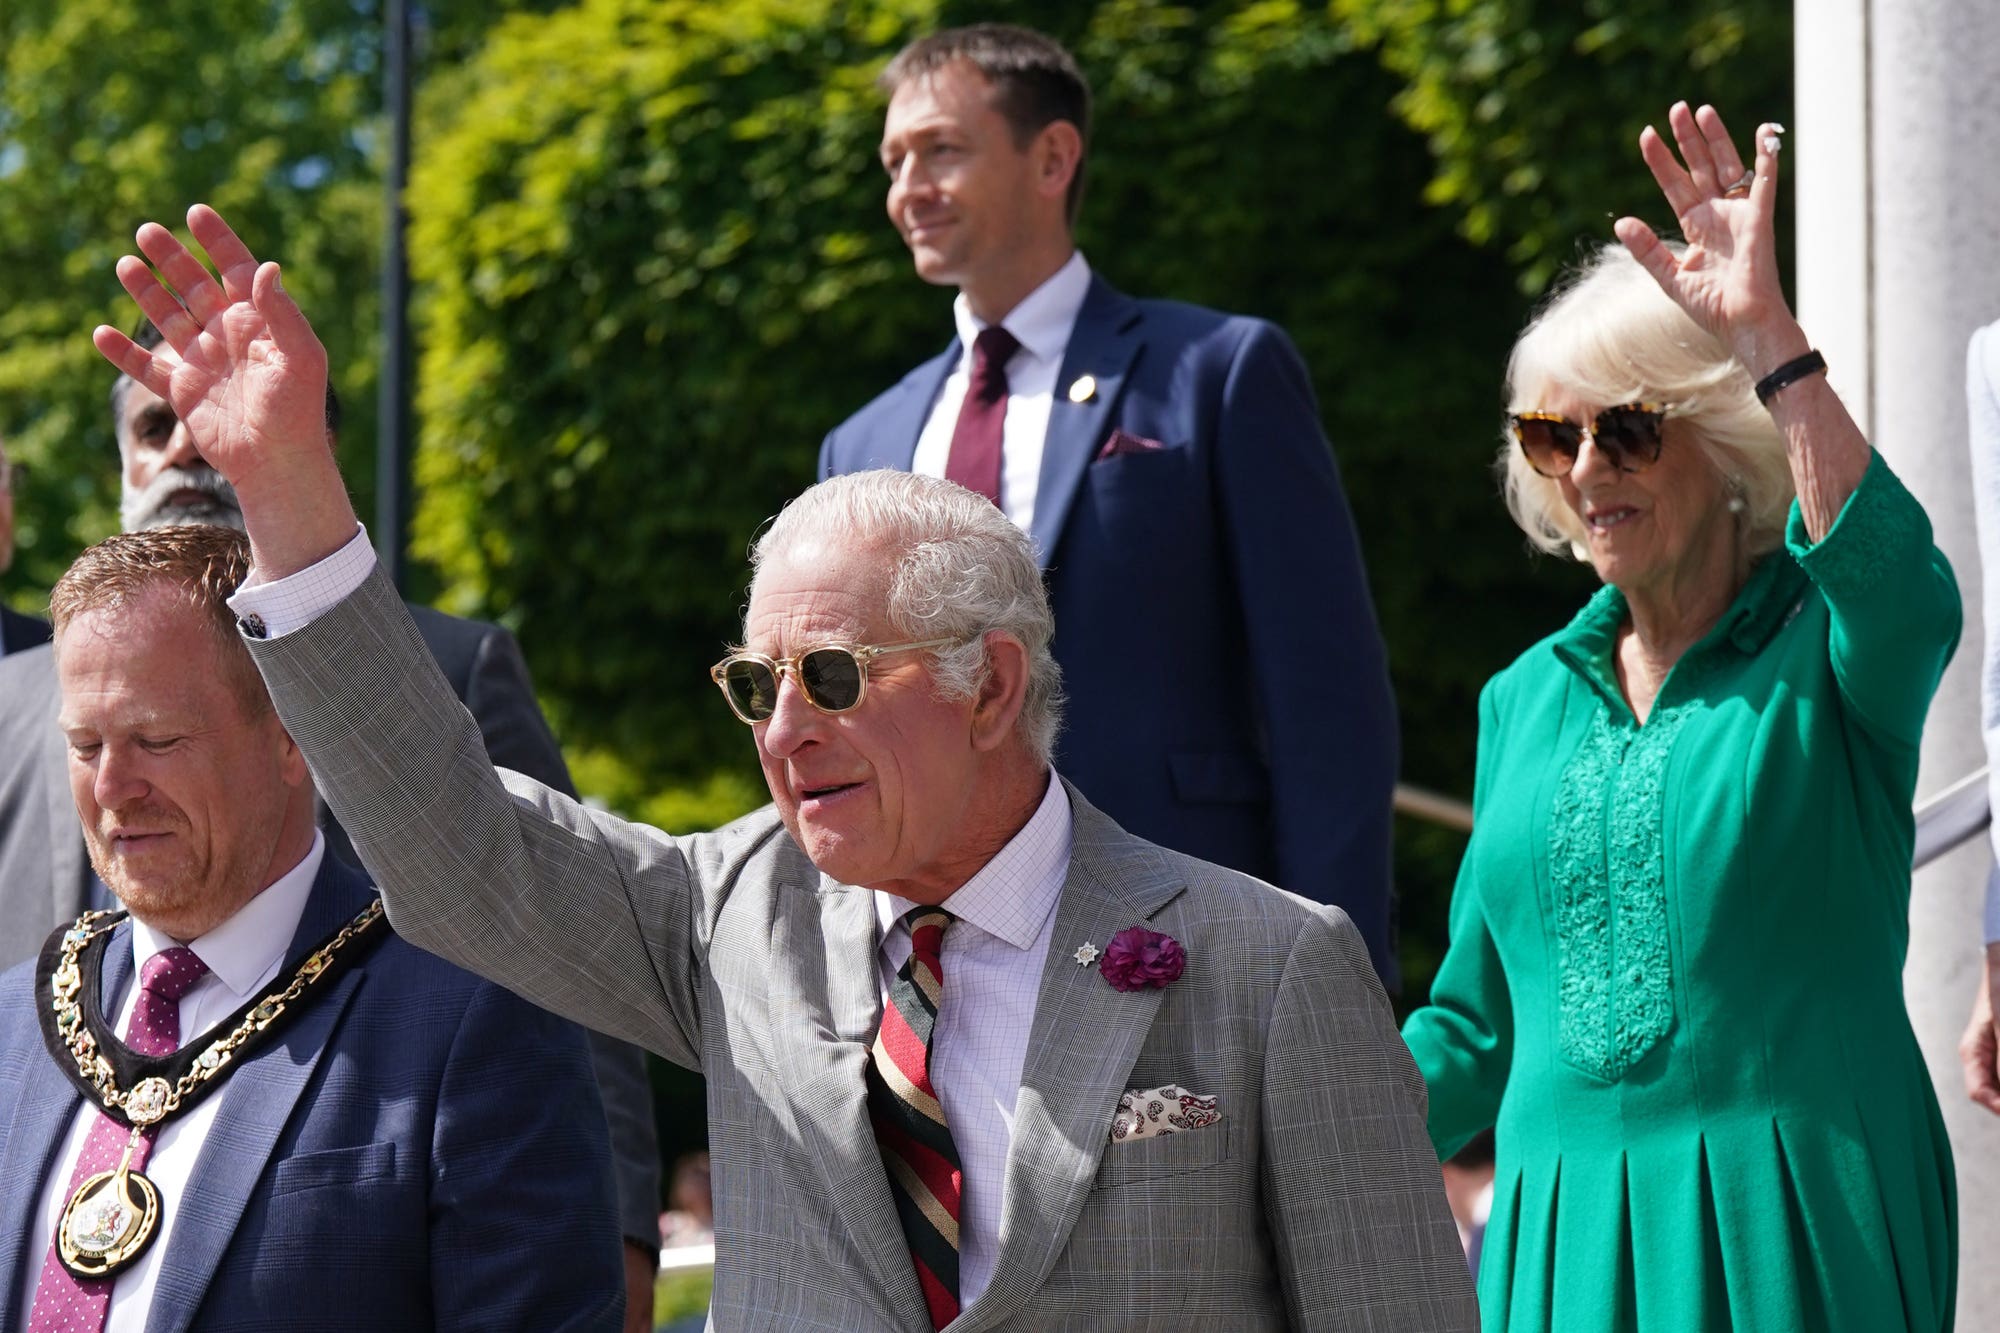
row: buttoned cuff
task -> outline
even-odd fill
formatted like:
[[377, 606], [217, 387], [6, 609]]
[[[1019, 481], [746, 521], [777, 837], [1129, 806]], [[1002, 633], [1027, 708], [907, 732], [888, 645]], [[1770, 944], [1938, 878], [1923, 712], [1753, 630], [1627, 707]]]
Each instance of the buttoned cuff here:
[[303, 628], [350, 596], [367, 579], [377, 561], [364, 525], [358, 524], [356, 534], [348, 543], [319, 562], [282, 579], [266, 583], [248, 582], [227, 600], [231, 611], [237, 616], [239, 629], [248, 637], [262, 639], [278, 638]]

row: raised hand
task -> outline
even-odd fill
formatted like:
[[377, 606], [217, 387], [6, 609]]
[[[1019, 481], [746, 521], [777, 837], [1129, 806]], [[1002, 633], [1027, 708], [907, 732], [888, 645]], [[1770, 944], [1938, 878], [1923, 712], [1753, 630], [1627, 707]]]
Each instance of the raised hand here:
[[1684, 101], [1671, 107], [1668, 118], [1679, 156], [1650, 125], [1640, 135], [1640, 151], [1676, 217], [1687, 248], [1677, 256], [1638, 218], [1620, 218], [1613, 227], [1620, 240], [1661, 286], [1700, 325], [1726, 343], [1756, 376], [1805, 348], [1783, 294], [1775, 248], [1774, 220], [1781, 127], [1768, 123], [1757, 127], [1754, 170], [1747, 170], [1719, 114], [1709, 105], [1692, 112]]
[[165, 227], [147, 222], [137, 231], [137, 243], [159, 273], [135, 256], [124, 256], [116, 266], [119, 281], [161, 333], [162, 345], [148, 351], [108, 325], [94, 330], [93, 344], [116, 367], [171, 404], [206, 459], [237, 488], [260, 577], [280, 578], [332, 552], [354, 534], [355, 524], [323, 424], [328, 365], [324, 349], [297, 305], [284, 290], [277, 263], [259, 263], [221, 216], [199, 203], [188, 211], [188, 226], [218, 267], [213, 275]]

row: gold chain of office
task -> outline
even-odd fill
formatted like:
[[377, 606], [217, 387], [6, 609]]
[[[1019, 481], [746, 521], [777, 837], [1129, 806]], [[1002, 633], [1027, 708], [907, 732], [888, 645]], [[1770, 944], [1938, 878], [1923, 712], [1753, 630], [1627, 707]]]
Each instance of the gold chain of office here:
[[287, 982], [268, 991], [228, 1033], [205, 1046], [182, 1077], [172, 1083], [159, 1075], [144, 1077], [130, 1090], [121, 1090], [79, 1001], [83, 980], [80, 956], [93, 940], [112, 928], [122, 913], [88, 910], [65, 932], [49, 985], [56, 1031], [76, 1063], [78, 1074], [104, 1108], [121, 1110], [133, 1128], [122, 1159], [114, 1170], [96, 1173], [73, 1189], [57, 1228], [57, 1251], [62, 1264], [78, 1278], [107, 1277], [135, 1261], [156, 1235], [161, 1204], [156, 1186], [131, 1164], [134, 1152], [148, 1130], [176, 1112], [195, 1089], [226, 1074], [236, 1053], [285, 1015], [289, 1006], [329, 972], [337, 954], [383, 918], [379, 897], [303, 960]]

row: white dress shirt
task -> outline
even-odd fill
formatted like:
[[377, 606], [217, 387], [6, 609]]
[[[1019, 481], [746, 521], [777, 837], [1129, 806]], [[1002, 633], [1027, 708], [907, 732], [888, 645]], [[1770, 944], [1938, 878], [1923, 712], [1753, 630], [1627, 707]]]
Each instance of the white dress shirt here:
[[[316, 832], [307, 856], [222, 924], [188, 945], [210, 970], [178, 1002], [182, 1047], [196, 1041], [274, 980], [298, 925], [325, 852], [324, 837]], [[149, 1313], [151, 1296], [195, 1163], [232, 1084], [227, 1080], [190, 1109], [162, 1123], [143, 1170], [162, 1196], [158, 1235], [138, 1261], [115, 1278], [108, 1310], [106, 1333], [142, 1333]], [[22, 1259], [20, 1328], [27, 1328], [40, 1273], [67, 1198], [71, 1177], [99, 1110], [86, 1100], [73, 1118], [54, 1168], [44, 1180], [35, 1216], [42, 1219]], [[117, 1007], [115, 1030], [126, 1034], [139, 990], [137, 981], [147, 960], [179, 943], [134, 918], [129, 936], [132, 959], [131, 978]]]
[[[1091, 271], [1080, 252], [1073, 252], [1069, 260], [1006, 315], [1001, 323], [1021, 344], [1006, 366], [1009, 393], [1002, 434], [1001, 509], [1022, 531], [1031, 531], [1043, 451], [1058, 376], [1077, 317], [1090, 287]], [[952, 439], [970, 377], [972, 344], [986, 325], [974, 317], [962, 292], [952, 307], [961, 351], [919, 436], [911, 471], [944, 478]]]
[[[1051, 769], [1044, 797], [1031, 819], [999, 853], [941, 905], [958, 918], [945, 931], [942, 949], [942, 999], [933, 1034], [929, 1071], [961, 1162], [960, 1307], [969, 1308], [990, 1282], [1000, 1241], [1006, 1163], [1012, 1139], [1017, 1096], [1060, 891], [1068, 872], [1072, 842], [1072, 813], [1063, 787]], [[916, 904], [884, 892], [876, 895], [880, 942], [878, 965], [884, 999], [913, 946], [899, 919]]]

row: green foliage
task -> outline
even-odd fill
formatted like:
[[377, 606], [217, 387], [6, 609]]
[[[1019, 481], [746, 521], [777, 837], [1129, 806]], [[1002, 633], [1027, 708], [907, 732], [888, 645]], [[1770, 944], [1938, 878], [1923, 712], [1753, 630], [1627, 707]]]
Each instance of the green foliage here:
[[[373, 478], [377, 273], [381, 230], [380, 9], [354, 0], [216, 0], [174, 7], [169, 22], [156, 9], [104, 0], [8, 0], [0, 6], [0, 336], [0, 430], [30, 475], [18, 499], [20, 601], [34, 606], [81, 546], [115, 529], [116, 455], [105, 395], [115, 375], [89, 344], [89, 330], [100, 321], [130, 328], [137, 315], [112, 274], [140, 221], [159, 220], [183, 232], [186, 207], [199, 200], [218, 206], [257, 251], [285, 259], [289, 284], [326, 342], [349, 413], [342, 453], [348, 478], [366, 496]], [[438, 62], [452, 61], [480, 39], [498, 6], [481, 0], [441, 0], [428, 6], [423, 49]]]
[[1632, 212], [1664, 229], [1672, 223], [1647, 172], [1635, 170], [1637, 133], [1647, 123], [1661, 124], [1672, 101], [1713, 102], [1730, 119], [1747, 155], [1749, 134], [1759, 120], [1788, 121], [1791, 98], [1791, 0], [1594, 0], [1557, 4], [1541, 0], [1332, 0], [1332, 6], [1405, 82], [1394, 109], [1426, 138], [1438, 165], [1427, 195], [1459, 212], [1466, 236], [1502, 247], [1529, 291], [1539, 291], [1562, 265], [1574, 258], [1577, 239], [1608, 237], [1608, 218]]
[[674, 1321], [701, 1317], [708, 1312], [713, 1277], [712, 1270], [698, 1269], [662, 1273], [656, 1281], [654, 1315], [656, 1325], [664, 1325]]

